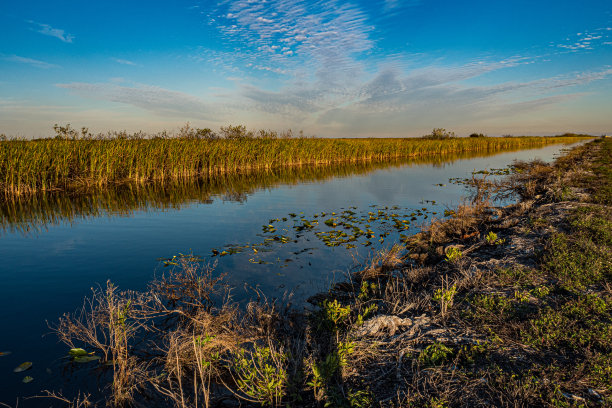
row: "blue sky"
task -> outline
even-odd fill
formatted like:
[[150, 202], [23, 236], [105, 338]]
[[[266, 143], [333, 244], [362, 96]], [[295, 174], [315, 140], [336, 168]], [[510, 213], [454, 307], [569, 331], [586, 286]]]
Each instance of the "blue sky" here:
[[476, 131], [491, 134], [553, 134], [566, 131], [612, 133], [612, 5], [611, 1], [481, 1], [387, 0], [351, 1], [260, 0], [87, 2], [79, 1], [10, 1], [0, 4], [0, 133], [18, 136], [50, 136], [54, 123], [88, 126], [93, 131], [116, 129], [155, 131], [176, 129], [187, 121], [197, 127], [217, 128], [229, 124], [244, 124], [251, 128], [303, 129], [306, 134], [322, 136], [419, 136], [439, 126], [463, 135]]

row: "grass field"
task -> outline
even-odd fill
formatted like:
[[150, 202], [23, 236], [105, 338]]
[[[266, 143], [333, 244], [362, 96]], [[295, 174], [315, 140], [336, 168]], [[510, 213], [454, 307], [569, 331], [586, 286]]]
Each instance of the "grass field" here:
[[465, 152], [491, 152], [512, 149], [536, 147], [550, 144], [575, 142], [584, 138], [570, 137], [504, 137], [452, 138], [437, 140], [420, 138], [368, 139], [279, 138], [246, 137], [227, 139], [169, 138], [116, 138], [100, 140], [92, 139], [69, 140], [63, 139], [16, 140], [0, 141], [0, 190], [6, 194], [18, 194], [52, 190], [65, 190], [73, 187], [96, 186], [128, 181], [145, 181], [188, 178], [198, 176], [258, 169], [265, 169], [307, 164], [327, 164], [345, 161], [387, 160], [392, 158], [415, 157]]

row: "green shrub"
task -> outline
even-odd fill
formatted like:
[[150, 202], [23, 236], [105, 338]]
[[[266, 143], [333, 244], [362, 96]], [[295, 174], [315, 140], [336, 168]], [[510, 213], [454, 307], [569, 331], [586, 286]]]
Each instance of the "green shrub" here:
[[285, 389], [287, 385], [287, 374], [286, 367], [288, 356], [285, 354], [269, 347], [261, 347], [254, 345], [253, 351], [248, 351], [242, 348], [234, 358], [232, 366], [237, 385], [240, 387], [240, 391], [245, 394], [248, 398], [265, 405], [274, 406], [279, 406], [285, 394]]
[[453, 350], [441, 343], [436, 342], [426, 347], [423, 351], [421, 351], [418, 358], [419, 362], [427, 366], [435, 366], [443, 363], [449, 359], [453, 354]]

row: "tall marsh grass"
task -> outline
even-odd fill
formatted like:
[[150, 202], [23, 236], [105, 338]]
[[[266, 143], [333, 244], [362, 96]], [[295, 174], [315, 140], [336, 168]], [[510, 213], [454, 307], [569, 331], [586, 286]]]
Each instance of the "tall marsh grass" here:
[[425, 164], [436, 166], [443, 166], [457, 160], [488, 156], [486, 152], [461, 152], [441, 155], [353, 162], [345, 161], [323, 165], [284, 166], [270, 169], [232, 172], [175, 180], [148, 183], [126, 182], [110, 186], [77, 188], [68, 192], [60, 191], [39, 191], [29, 194], [14, 195], [12, 194], [0, 195], [0, 238], [4, 232], [20, 232], [24, 234], [44, 230], [47, 226], [107, 215], [130, 215], [135, 211], [150, 211], [170, 209], [178, 209], [193, 202], [210, 203], [216, 199], [242, 202], [247, 200], [248, 196], [258, 190], [273, 188], [283, 185], [291, 185], [323, 181], [335, 177], [347, 177], [366, 174], [375, 170]]
[[492, 152], [510, 149], [537, 147], [549, 144], [574, 142], [583, 139], [575, 137], [553, 137], [453, 138], [442, 140], [402, 138], [336, 139], [310, 138], [261, 138], [205, 139], [176, 137], [172, 138], [118, 138], [101, 140], [91, 139], [65, 139], [13, 140], [0, 141], [0, 191], [6, 194], [19, 194], [40, 191], [64, 190], [75, 187], [97, 186], [128, 181], [176, 180], [198, 176], [247, 171], [255, 169], [266, 169], [307, 164], [329, 164], [339, 162], [382, 160], [466, 152]]

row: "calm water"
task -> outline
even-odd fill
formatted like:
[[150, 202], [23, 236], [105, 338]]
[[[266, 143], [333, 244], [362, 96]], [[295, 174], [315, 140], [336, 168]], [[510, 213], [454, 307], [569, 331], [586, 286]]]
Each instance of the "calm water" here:
[[[433, 217], [442, 217], [444, 209], [461, 203], [466, 189], [448, 182], [452, 177], [469, 177], [473, 170], [506, 167], [515, 159], [526, 160], [537, 158], [549, 161], [566, 146], [556, 145], [540, 149], [503, 153], [486, 157], [450, 157], [408, 162], [294, 169], [266, 173], [240, 175], [212, 181], [203, 180], [177, 185], [124, 186], [111, 190], [68, 195], [47, 195], [0, 206], [0, 351], [12, 351], [10, 355], [0, 357], [0, 401], [15, 406], [16, 396], [29, 396], [46, 389], [70, 389], [69, 379], [62, 375], [61, 357], [68, 351], [48, 330], [47, 321], [54, 322], [62, 313], [76, 310], [93, 287], [110, 279], [122, 289], [144, 289], [148, 281], [165, 269], [160, 259], [190, 253], [203, 257], [205, 261], [218, 262], [217, 270], [228, 274], [236, 298], [245, 297], [244, 284], [256, 286], [269, 296], [280, 296], [291, 290], [297, 304], [311, 294], [324, 289], [350, 269], [355, 259], [364, 261], [373, 251], [388, 247], [399, 238], [399, 232], [389, 226], [394, 218], [383, 219], [393, 213], [397, 219], [410, 219], [408, 234]], [[379, 219], [360, 223], [369, 225], [375, 237], [356, 240], [353, 248], [326, 246], [317, 233], [331, 230], [322, 221], [341, 214], [351, 211], [356, 219]], [[229, 251], [227, 244], [241, 245], [244, 252], [233, 255], [212, 257], [212, 250]], [[33, 369], [16, 375], [12, 369], [24, 361], [33, 361]], [[49, 406], [48, 400], [20, 401], [19, 406]], [[300, 231], [301, 219], [309, 223], [321, 221], [317, 227]], [[29, 385], [20, 382], [26, 374], [35, 378]], [[272, 222], [275, 231], [264, 232], [263, 226]], [[256, 254], [248, 245], [263, 243]], [[288, 244], [278, 242], [280, 235], [288, 238]]]

